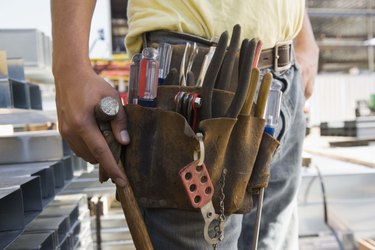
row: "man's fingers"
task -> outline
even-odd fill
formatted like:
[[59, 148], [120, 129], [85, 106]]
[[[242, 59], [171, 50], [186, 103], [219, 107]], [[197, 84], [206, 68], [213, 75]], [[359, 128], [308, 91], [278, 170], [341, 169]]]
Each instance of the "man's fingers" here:
[[122, 172], [118, 166], [109, 147], [108, 146], [106, 141], [103, 136], [100, 132], [98, 128], [94, 126], [86, 130], [91, 132], [86, 134], [86, 132], [81, 135], [84, 141], [88, 147], [91, 153], [103, 168], [112, 180], [119, 186], [123, 187], [125, 183], [125, 178]]
[[88, 148], [82, 139], [78, 136], [72, 131], [68, 131], [61, 128], [66, 127], [61, 125], [60, 129], [60, 133], [69, 146], [73, 151], [76, 155], [82, 158], [86, 161], [92, 163], [90, 164], [94, 164], [98, 163], [98, 162], [94, 156], [93, 158], [93, 156]]
[[111, 124], [112, 130], [117, 141], [121, 144], [125, 145], [129, 144], [130, 140], [129, 135], [127, 129], [127, 121], [126, 114], [122, 106], [120, 106], [119, 112], [111, 122]]
[[83, 141], [74, 140], [76, 141], [72, 142], [68, 141], [68, 143], [70, 147], [74, 152], [76, 155], [82, 158], [86, 161], [92, 164], [94, 164], [98, 163], [98, 162], [94, 156], [93, 158], [93, 156], [88, 148], [84, 143]]

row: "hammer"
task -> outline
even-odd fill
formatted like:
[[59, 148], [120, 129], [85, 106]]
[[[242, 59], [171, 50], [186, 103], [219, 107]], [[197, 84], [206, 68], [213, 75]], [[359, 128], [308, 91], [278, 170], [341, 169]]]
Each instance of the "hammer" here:
[[[101, 99], [101, 101], [95, 106], [95, 115], [99, 127], [115, 159], [123, 173], [125, 178], [124, 179], [125, 185], [123, 188], [117, 185], [116, 186], [116, 191], [121, 203], [122, 209], [130, 231], [136, 249], [145, 250], [152, 250], [153, 248], [145, 223], [128, 178], [125, 172], [120, 159], [121, 151], [121, 146], [115, 139], [111, 129], [110, 122], [117, 114], [120, 106], [118, 102], [115, 98], [109, 96]], [[102, 182], [102, 178], [104, 173], [100, 173], [100, 179]], [[103, 171], [102, 167], [99, 168]]]

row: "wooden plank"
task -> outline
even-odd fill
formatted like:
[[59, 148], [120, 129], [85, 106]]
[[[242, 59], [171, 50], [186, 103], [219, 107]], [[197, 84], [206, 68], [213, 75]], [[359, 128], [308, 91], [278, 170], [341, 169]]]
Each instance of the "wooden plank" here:
[[370, 144], [375, 142], [375, 138], [370, 138], [372, 139], [357, 139], [341, 141], [330, 141], [329, 143], [331, 147], [347, 147], [364, 146], [369, 146]]
[[375, 168], [375, 146], [366, 146], [368, 147], [363, 147], [341, 148], [322, 148], [318, 149], [310, 148], [305, 148], [304, 151], [313, 155], [321, 156], [333, 159], [351, 163], [360, 165], [372, 168]]

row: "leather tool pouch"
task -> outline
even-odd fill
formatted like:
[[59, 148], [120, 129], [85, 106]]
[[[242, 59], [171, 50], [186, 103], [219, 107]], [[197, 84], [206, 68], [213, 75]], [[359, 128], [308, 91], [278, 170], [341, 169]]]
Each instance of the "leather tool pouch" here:
[[[176, 105], [174, 99], [177, 92], [183, 91], [200, 93], [200, 87], [185, 87], [174, 85], [158, 86], [157, 108], [149, 108], [131, 104], [125, 106], [128, 121], [128, 130], [131, 140], [130, 144], [123, 147], [121, 159], [139, 204], [144, 207], [153, 208], [161, 208], [194, 209], [191, 205], [179, 178], [179, 171], [185, 166], [193, 161], [194, 151], [199, 149], [199, 143], [193, 130], [182, 115], [175, 112]], [[235, 93], [228, 91], [214, 89], [212, 102], [213, 108], [213, 118], [200, 121], [197, 130], [203, 133], [205, 156], [204, 161], [215, 189], [213, 200], [213, 204], [217, 212], [220, 212], [221, 181], [223, 169], [227, 169], [224, 190], [225, 197], [224, 204], [226, 214], [250, 212], [252, 205], [252, 196], [257, 189], [267, 186], [269, 177], [269, 166], [273, 155], [279, 144], [277, 140], [263, 133], [265, 120], [249, 115], [240, 115], [237, 119], [221, 117], [222, 110], [227, 110]], [[170, 67], [177, 67], [175, 58], [182, 58], [178, 55], [179, 51], [176, 46], [173, 51], [174, 56]], [[183, 46], [178, 45], [183, 52]]]

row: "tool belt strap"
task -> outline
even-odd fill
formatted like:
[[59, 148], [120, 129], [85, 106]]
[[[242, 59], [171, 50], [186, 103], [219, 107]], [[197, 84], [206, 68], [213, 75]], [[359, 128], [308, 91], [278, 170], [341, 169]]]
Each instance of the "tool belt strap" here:
[[[293, 45], [292, 41], [286, 41], [284, 42], [279, 42], [272, 48], [262, 50], [259, 60], [258, 65], [259, 69], [273, 68], [277, 72], [289, 69], [294, 62]], [[149, 42], [160, 43], [166, 42], [172, 44], [185, 44], [186, 42], [197, 43], [198, 46], [207, 47], [215, 45], [216, 41], [213, 39], [211, 40], [197, 36], [185, 33], [176, 32], [163, 30], [154, 31], [148, 32], [144, 34], [144, 47], [146, 47]]]

